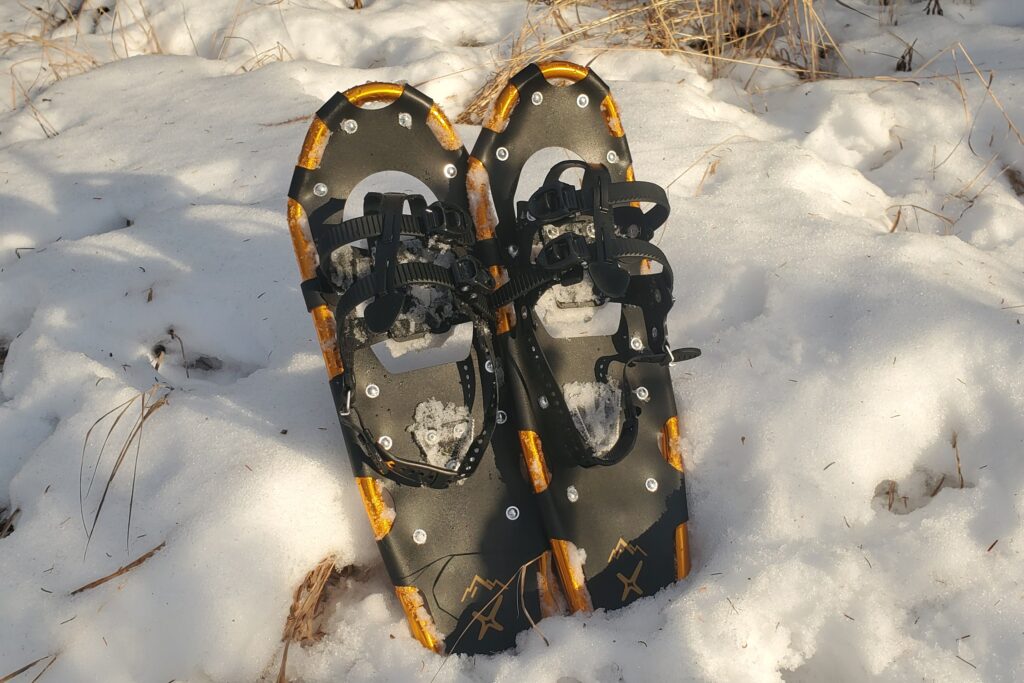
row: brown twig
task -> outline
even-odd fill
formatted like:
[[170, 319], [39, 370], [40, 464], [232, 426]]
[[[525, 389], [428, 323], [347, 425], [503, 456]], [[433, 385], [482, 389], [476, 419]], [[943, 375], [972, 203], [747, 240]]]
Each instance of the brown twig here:
[[160, 544], [130, 563], [123, 566], [114, 572], [110, 574], [80, 587], [70, 592], [69, 595], [72, 596], [99, 586], [124, 574], [141, 565], [149, 559], [159, 551], [165, 547], [166, 542], [161, 542]]

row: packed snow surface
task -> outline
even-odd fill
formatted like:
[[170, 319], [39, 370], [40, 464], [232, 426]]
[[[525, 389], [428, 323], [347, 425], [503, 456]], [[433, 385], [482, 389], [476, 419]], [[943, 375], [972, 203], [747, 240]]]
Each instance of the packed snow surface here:
[[[667, 186], [673, 214], [655, 239], [674, 266], [677, 300], [668, 324], [674, 346], [701, 346], [705, 355], [672, 369], [684, 431], [693, 451], [686, 462], [693, 564], [690, 578], [617, 612], [549, 618], [519, 637], [516, 650], [490, 657], [440, 659], [409, 637], [352, 480], [286, 228], [283, 202], [311, 112], [338, 90], [370, 80], [408, 80], [456, 116], [504, 57], [527, 12], [522, 2], [368, 0], [360, 12], [331, 1], [111, 0], [103, 11], [89, 1], [79, 21], [51, 23], [46, 34], [66, 51], [15, 37], [39, 31], [38, 3], [3, 3], [0, 92], [12, 93], [0, 130], [0, 509], [20, 510], [0, 547], [0, 678], [40, 659], [20, 679], [47, 681], [276, 681], [284, 626], [296, 586], [324, 557], [359, 568], [330, 589], [319, 642], [289, 649], [289, 680], [588, 681], [704, 680], [781, 681], [847, 680], [1010, 681], [1024, 679], [1024, 372], [1024, 152], [1005, 116], [1024, 123], [1024, 13], [1018, 0], [943, 1], [944, 16], [925, 15], [923, 2], [901, 2], [883, 10], [866, 0], [815, 3], [858, 79], [803, 81], [783, 70], [742, 65], [718, 79], [699, 61], [655, 51], [576, 49], [565, 57], [590, 64], [615, 91], [639, 178]], [[146, 561], [102, 585], [71, 593], [159, 547]], [[913, 42], [914, 58], [914, 74], [895, 73], [896, 58]], [[469, 145], [479, 128], [457, 129]], [[541, 183], [542, 167], [523, 181]]]

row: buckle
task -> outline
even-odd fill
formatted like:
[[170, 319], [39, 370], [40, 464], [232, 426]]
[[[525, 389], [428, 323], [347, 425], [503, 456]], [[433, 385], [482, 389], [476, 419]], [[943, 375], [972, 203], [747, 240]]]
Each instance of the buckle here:
[[458, 259], [450, 266], [453, 279], [460, 291], [467, 292], [473, 290], [482, 294], [488, 294], [494, 288], [494, 279], [476, 258], [466, 256]]
[[585, 237], [579, 234], [567, 232], [548, 242], [541, 250], [536, 259], [537, 265], [546, 270], [555, 270], [559, 271], [566, 270], [579, 265], [585, 266], [590, 255], [590, 248]]
[[530, 213], [538, 220], [542, 222], [557, 222], [577, 215], [583, 210], [576, 188], [572, 185], [558, 181], [545, 185], [532, 195], [528, 203]]
[[436, 201], [428, 207], [421, 220], [426, 235], [440, 235], [456, 239], [464, 239], [469, 221], [464, 211], [452, 205], [440, 201]]

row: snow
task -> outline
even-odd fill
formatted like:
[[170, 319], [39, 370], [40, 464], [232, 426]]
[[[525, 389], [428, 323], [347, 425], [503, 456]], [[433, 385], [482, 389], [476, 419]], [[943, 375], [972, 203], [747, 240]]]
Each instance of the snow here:
[[613, 447], [618, 439], [621, 430], [622, 404], [621, 390], [614, 379], [607, 382], [572, 382], [562, 385], [562, 394], [576, 428], [588, 446], [598, 455], [605, 453]]
[[[493, 69], [527, 12], [522, 2], [376, 0], [358, 13], [332, 2], [145, 1], [121, 1], [50, 30], [68, 41], [41, 70], [39, 44], [15, 40], [0, 56], [0, 90], [13, 96], [0, 121], [0, 339], [8, 349], [0, 383], [0, 508], [20, 509], [12, 534], [0, 540], [0, 676], [58, 653], [40, 681], [191, 681], [276, 680], [291, 595], [309, 570], [329, 554], [367, 570], [331, 590], [320, 642], [288, 651], [290, 680], [579, 680], [1016, 680], [1024, 678], [1021, 554], [1024, 426], [1024, 206], [1014, 180], [1024, 169], [1024, 148], [1004, 117], [1024, 123], [1024, 18], [1018, 0], [944, 1], [945, 16], [925, 16], [922, 2], [883, 7], [861, 0], [818, 7], [856, 77], [803, 83], [787, 72], [744, 66], [717, 80], [697, 61], [660, 52], [576, 48], [565, 57], [590, 64], [616, 92], [639, 178], [667, 185], [674, 212], [656, 239], [676, 272], [676, 303], [668, 322], [673, 346], [701, 346], [705, 355], [672, 369], [690, 454], [686, 461], [694, 568], [688, 580], [614, 613], [549, 618], [519, 638], [516, 650], [491, 657], [439, 659], [412, 641], [379, 558], [343, 449], [285, 226], [284, 198], [309, 115], [335, 91], [369, 80], [406, 80], [425, 90], [454, 118]], [[168, 400], [145, 421], [139, 451], [127, 450], [87, 549], [82, 516], [91, 522], [111, 468], [153, 383]], [[81, 458], [86, 486], [112, 418], [85, 435], [101, 415], [136, 396], [111, 435], [89, 496], [79, 503]], [[36, 33], [40, 17], [17, 2], [0, 6], [3, 32]], [[73, 597], [71, 592], [165, 543], [145, 564]], [[894, 73], [896, 58], [915, 39], [915, 58], [912, 75]], [[993, 100], [966, 55], [992, 83]], [[479, 129], [458, 127], [468, 146]]]
[[468, 450], [474, 436], [474, 421], [467, 406], [445, 403], [434, 398], [417, 404], [413, 417], [413, 422], [407, 428], [428, 463], [437, 467], [457, 468], [462, 458]]

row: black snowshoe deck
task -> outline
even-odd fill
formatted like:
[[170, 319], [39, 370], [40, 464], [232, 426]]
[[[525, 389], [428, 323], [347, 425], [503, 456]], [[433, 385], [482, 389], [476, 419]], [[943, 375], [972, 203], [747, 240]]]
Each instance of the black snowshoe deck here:
[[[401, 259], [399, 240], [418, 239], [426, 251], [472, 227], [466, 212], [467, 154], [449, 121], [432, 101], [410, 86], [374, 82], [337, 94], [318, 111], [307, 135], [289, 190], [289, 225], [301, 273], [303, 295], [312, 314], [355, 477], [382, 556], [414, 636], [427, 648], [445, 653], [491, 653], [514, 646], [516, 635], [536, 620], [559, 611], [552, 562], [535, 497], [521, 474], [513, 404], [496, 378], [501, 365], [491, 346], [493, 324], [470, 300], [479, 288], [482, 301], [493, 281], [470, 255], [429, 262]], [[428, 331], [442, 333], [453, 324], [469, 322], [473, 327], [473, 345], [464, 361], [390, 374], [378, 359], [370, 345], [390, 337], [409, 311], [413, 286], [438, 288], [451, 297], [452, 311]], [[424, 183], [440, 202], [430, 205], [416, 195], [368, 194], [362, 218], [341, 221], [347, 198], [363, 179], [382, 171], [402, 172]], [[338, 248], [361, 240], [368, 246], [348, 246], [374, 262], [368, 275], [350, 274], [348, 285], [339, 288], [330, 255]], [[423, 434], [411, 426], [424, 402], [436, 402], [438, 411], [464, 407], [455, 423], [434, 420]], [[424, 439], [444, 447], [465, 440], [463, 451], [430, 463]]]
[[[667, 201], [646, 183], [634, 183], [629, 150], [616, 105], [606, 85], [589, 69], [563, 61], [528, 66], [512, 78], [496, 103], [495, 112], [478, 139], [471, 156], [470, 200], [478, 221], [490, 219], [481, 236], [494, 235], [491, 251], [513, 283], [495, 294], [495, 305], [508, 304], [499, 312], [498, 343], [505, 360], [507, 382], [515, 399], [524, 464], [539, 502], [561, 580], [572, 610], [613, 609], [657, 591], [690, 572], [686, 502], [677, 413], [668, 362], [673, 359], [666, 343], [664, 318], [671, 306], [671, 270], [661, 254], [646, 241], [667, 215]], [[624, 263], [605, 262], [603, 272], [580, 256], [592, 253], [602, 231], [571, 226], [545, 240], [519, 228], [525, 219], [545, 223], [527, 209], [550, 209], [556, 213], [579, 198], [560, 185], [547, 183], [530, 206], [516, 206], [514, 199], [524, 165], [535, 153], [554, 146], [577, 154], [621, 199], [614, 209], [615, 244], [630, 246]], [[603, 300], [622, 303], [619, 329], [611, 336], [556, 338], [549, 334], [533, 309], [541, 293], [552, 285], [531, 283], [529, 274], [538, 272], [538, 260], [569, 262], [574, 255], [587, 276], [617, 292]], [[625, 400], [617, 443], [603, 458], [585, 445], [563, 396], [563, 386], [575, 382], [604, 384], [616, 378]], [[651, 195], [664, 202], [664, 214], [645, 216], [638, 202]], [[691, 358], [700, 352], [687, 348], [675, 360]], [[651, 273], [651, 263], [660, 259], [661, 272]], [[636, 201], [628, 201], [632, 185], [637, 189]]]

